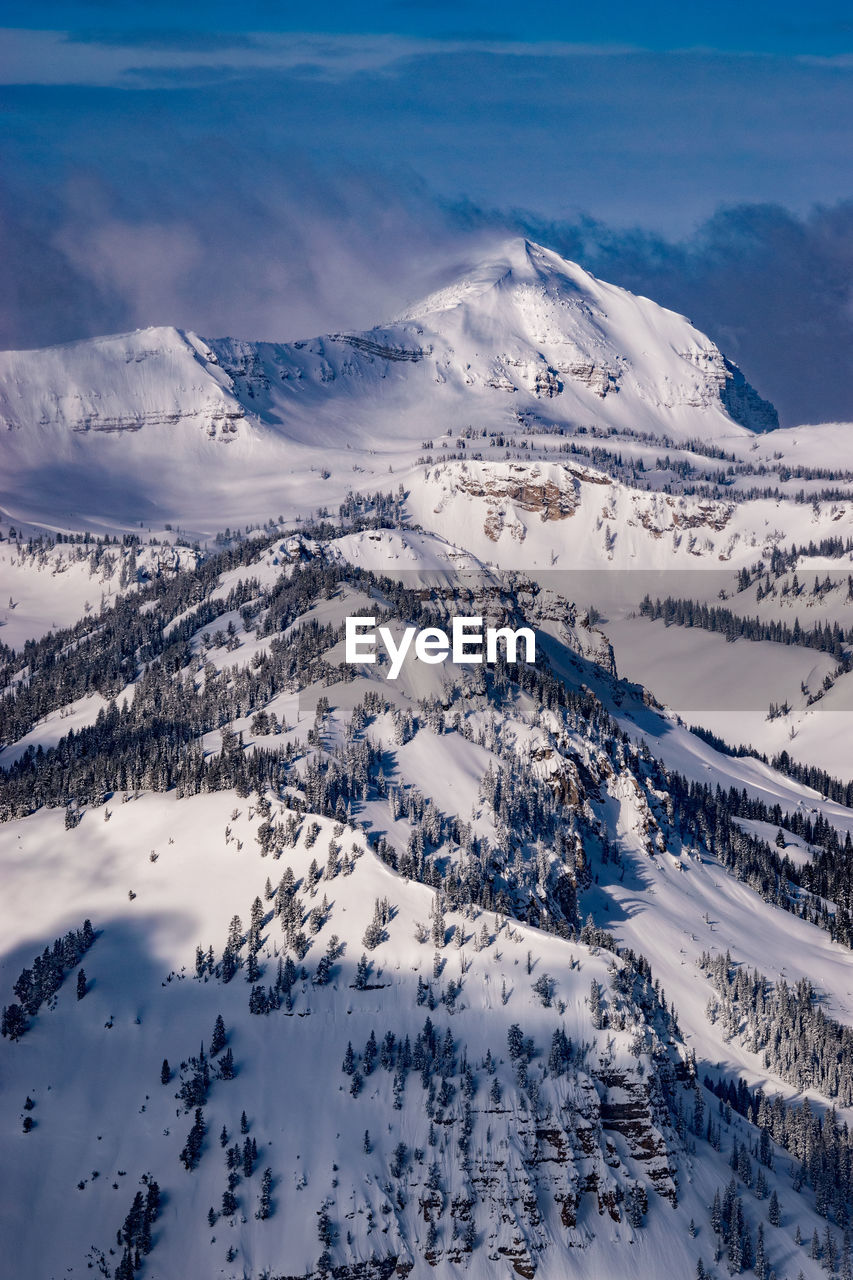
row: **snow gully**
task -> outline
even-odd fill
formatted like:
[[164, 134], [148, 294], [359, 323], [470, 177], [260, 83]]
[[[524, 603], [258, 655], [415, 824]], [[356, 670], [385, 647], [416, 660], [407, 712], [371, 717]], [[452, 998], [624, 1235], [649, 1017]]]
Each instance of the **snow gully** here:
[[515, 664], [518, 660], [519, 643], [524, 644], [524, 659], [528, 664], [536, 661], [535, 631], [527, 627], [483, 627], [483, 617], [453, 617], [450, 633], [438, 627], [418, 628], [407, 626], [398, 642], [391, 628], [384, 626], [376, 627], [376, 618], [367, 616], [347, 616], [345, 624], [345, 661], [349, 664], [375, 664], [377, 645], [380, 641], [390, 660], [387, 679], [397, 679], [414, 642], [414, 656], [423, 663], [434, 665], [449, 660], [460, 665], [493, 663], [497, 660], [499, 644], [503, 646], [507, 663]]

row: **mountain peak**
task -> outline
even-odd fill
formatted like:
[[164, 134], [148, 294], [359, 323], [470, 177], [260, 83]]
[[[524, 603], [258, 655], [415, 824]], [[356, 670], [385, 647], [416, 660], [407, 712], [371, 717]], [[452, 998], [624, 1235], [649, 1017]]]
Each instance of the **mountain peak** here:
[[483, 257], [456, 269], [451, 280], [445, 285], [409, 307], [395, 319], [394, 323], [405, 323], [476, 302], [494, 288], [524, 285], [539, 285], [545, 287], [559, 280], [565, 284], [595, 279], [578, 265], [526, 238], [515, 236], [507, 239]]
[[[396, 321], [396, 326], [412, 326], [433, 337], [433, 348], [448, 347], [457, 361], [463, 356], [471, 384], [479, 373], [487, 385], [517, 392], [529, 388], [568, 409], [568, 421], [581, 422], [605, 419], [613, 425], [655, 432], [664, 422], [667, 435], [705, 434], [693, 410], [726, 414], [716, 431], [726, 433], [741, 427], [758, 432], [779, 426], [774, 407], [760, 397], [715, 344], [684, 317], [616, 285], [601, 281], [576, 263], [524, 237], [512, 237], [474, 263], [457, 271], [449, 283], [410, 308]], [[607, 413], [599, 406], [607, 398]]]

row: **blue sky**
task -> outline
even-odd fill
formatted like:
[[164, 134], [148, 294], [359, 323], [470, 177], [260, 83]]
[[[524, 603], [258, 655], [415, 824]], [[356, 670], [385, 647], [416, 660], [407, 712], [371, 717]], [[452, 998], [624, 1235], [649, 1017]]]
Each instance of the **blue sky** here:
[[[826, 369], [800, 394], [795, 388], [790, 346], [809, 347], [809, 369], [821, 365], [828, 342], [840, 359], [850, 348], [853, 173], [853, 27], [848, 4], [611, 4], [335, 3], [310, 9], [262, 0], [226, 4], [44, 3], [35, 8], [7, 0], [0, 4], [0, 110], [0, 251], [13, 265], [0, 306], [0, 345], [32, 345], [145, 323], [173, 322], [205, 332], [288, 338], [331, 328], [367, 327], [417, 296], [440, 273], [505, 232], [531, 229], [602, 273], [691, 312], [793, 416], [804, 416], [819, 391], [821, 416], [853, 410], [853, 377], [846, 373], [842, 393], [825, 391]], [[755, 310], [756, 288], [767, 298], [765, 312]]]

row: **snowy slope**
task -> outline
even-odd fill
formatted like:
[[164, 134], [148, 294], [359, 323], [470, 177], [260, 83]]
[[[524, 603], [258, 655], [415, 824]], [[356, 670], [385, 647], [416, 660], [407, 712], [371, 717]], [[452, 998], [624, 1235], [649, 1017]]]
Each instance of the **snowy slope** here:
[[[114, 1242], [143, 1174], [157, 1179], [164, 1200], [142, 1276], [273, 1275], [379, 1277], [385, 1263], [412, 1273], [563, 1277], [569, 1258], [573, 1275], [649, 1279], [667, 1268], [688, 1276], [716, 1247], [707, 1216], [715, 1191], [728, 1183], [730, 1142], [758, 1140], [744, 1118], [719, 1116], [722, 1149], [678, 1129], [658, 1090], [691, 1111], [690, 1050], [699, 1070], [791, 1096], [791, 1087], [705, 1017], [710, 985], [696, 967], [701, 948], [731, 952], [774, 978], [808, 975], [826, 995], [829, 1016], [853, 1023], [846, 952], [814, 925], [780, 913], [705, 854], [649, 852], [648, 797], [627, 768], [615, 773], [582, 716], [569, 723], [520, 692], [492, 699], [475, 679], [455, 690], [436, 668], [412, 670], [392, 689], [375, 670], [267, 697], [282, 730], [271, 735], [247, 712], [229, 721], [248, 758], [259, 749], [294, 748], [296, 764], [286, 786], [268, 793], [279, 832], [269, 853], [257, 795], [119, 791], [86, 808], [70, 829], [60, 809], [44, 807], [0, 826], [5, 950], [0, 976], [7, 989], [49, 939], [91, 918], [98, 936], [83, 958], [87, 991], [75, 1000], [73, 972], [18, 1042], [4, 1041], [0, 1104], [5, 1142], [15, 1153], [15, 1184], [1, 1197], [0, 1230], [17, 1252], [12, 1275], [112, 1273], [122, 1257]], [[678, 1013], [680, 1032], [666, 1025], [660, 1005], [627, 995], [618, 978], [625, 965], [601, 945], [563, 937], [472, 903], [445, 907], [441, 938], [426, 939], [438, 899], [434, 888], [377, 857], [365, 833], [404, 854], [414, 830], [403, 809], [395, 818], [387, 786], [404, 798], [419, 793], [489, 843], [517, 908], [528, 894], [548, 903], [541, 861], [558, 877], [572, 861], [523, 838], [513, 858], [503, 854], [498, 818], [484, 803], [481, 779], [513, 761], [564, 795], [566, 832], [581, 822], [588, 844], [576, 866], [579, 908], [647, 958]], [[355, 825], [291, 808], [310, 784], [308, 730], [329, 760], [359, 739], [383, 746], [384, 795], [376, 776], [355, 805]], [[263, 609], [250, 626], [232, 609], [191, 635], [180, 679], [231, 683], [260, 664], [278, 639], [262, 632]], [[595, 659], [594, 628], [543, 591], [532, 610], [552, 639], [555, 668], [577, 689], [590, 680], [612, 700], [617, 682]], [[825, 1231], [810, 1192], [793, 1190], [784, 1151], [765, 1174], [780, 1203], [781, 1228], [764, 1227], [776, 1272], [821, 1273], [792, 1235]], [[364, 1070], [370, 1032], [415, 1041], [427, 1014], [454, 1051], [429, 1092], [415, 1069], [397, 1089], [395, 1067]], [[211, 1056], [200, 1161], [192, 1173], [179, 1160], [194, 1114], [175, 1094], [195, 1073], [219, 1012], [224, 1018], [236, 1078], [219, 1079]], [[195, 976], [194, 948], [212, 946], [217, 965], [235, 911], [244, 937], [256, 896], [262, 905], [257, 977], [247, 982], [249, 942], [239, 943], [243, 967], [226, 983], [221, 968]], [[438, 579], [446, 551], [422, 534], [381, 538], [404, 581]], [[370, 597], [345, 587], [310, 601], [283, 634], [293, 644], [300, 626], [334, 624]], [[252, 981], [267, 991], [284, 956], [299, 957], [291, 1007], [251, 1013]], [[251, 567], [226, 573], [210, 594], [222, 600], [256, 569], [268, 604], [280, 583], [277, 541]], [[228, 1170], [218, 1136], [224, 1124], [228, 1147], [255, 1139], [258, 1159], [235, 1182], [236, 1207], [222, 1212]], [[295, 874], [304, 944], [297, 945], [276, 911], [275, 889], [288, 865]], [[648, 712], [647, 739], [656, 751], [677, 734], [715, 766], [739, 768]], [[583, 1052], [566, 1075], [555, 1075], [548, 1056], [551, 1037], [560, 1027]], [[523, 1083], [508, 1054], [508, 1029], [517, 1022], [536, 1046]], [[445, 872], [479, 864], [452, 840], [430, 855]], [[50, 1238], [18, 1229], [22, 1202], [52, 1216]], [[327, 553], [330, 563], [361, 561], [360, 535], [344, 535]], [[364, 942], [376, 901], [388, 898], [391, 913], [373, 950]], [[740, 1183], [753, 1241], [766, 1206]], [[256, 1220], [262, 1171], [272, 1177], [272, 1216]], [[338, 940], [329, 984], [313, 981], [334, 933]], [[644, 1187], [646, 1209], [633, 1224], [626, 1206], [635, 1184]], [[596, 981], [610, 1025], [596, 1028], [589, 1001]], [[372, 965], [365, 990], [352, 985], [362, 950]], [[620, 858], [604, 863], [595, 832], [605, 830]], [[478, 607], [507, 585], [483, 574]], [[379, 697], [366, 726], [353, 720], [369, 691]], [[808, 793], [777, 779], [779, 797], [793, 805]], [[400, 740], [397, 711], [417, 716], [413, 736]], [[623, 692], [622, 711], [641, 721], [642, 700]], [[340, 1067], [352, 1042], [361, 1088]], [[234, 648], [203, 638], [234, 624]], [[224, 747], [218, 731], [203, 739], [210, 762]], [[532, 988], [544, 976], [554, 982], [546, 1005]], [[162, 618], [170, 636], [187, 610]], [[341, 657], [331, 631], [326, 661]], [[717, 1124], [716, 1101], [706, 1094], [704, 1104]], [[174, 1074], [160, 1084], [163, 1057]]]
[[[298, 982], [292, 1008], [257, 1018], [247, 1012], [248, 987], [241, 971], [229, 984], [193, 978], [192, 945], [223, 938], [237, 902], [246, 921], [252, 898], [289, 863], [303, 885], [312, 854], [301, 842], [278, 863], [260, 859], [252, 806], [228, 794], [182, 802], [149, 796], [114, 808], [108, 826], [95, 811], [65, 841], [65, 853], [37, 871], [34, 853], [62, 835], [59, 815], [49, 814], [8, 827], [10, 888], [2, 923], [16, 962], [27, 959], [36, 944], [21, 911], [36, 893], [43, 899], [41, 926], [53, 935], [91, 911], [99, 935], [83, 962], [90, 990], [79, 1004], [66, 983], [53, 1010], [43, 1010], [26, 1036], [4, 1054], [4, 1140], [16, 1163], [16, 1192], [42, 1214], [50, 1204], [51, 1233], [20, 1232], [7, 1194], [0, 1229], [19, 1242], [15, 1262], [2, 1275], [85, 1275], [89, 1259], [115, 1266], [114, 1239], [144, 1172], [157, 1178], [165, 1202], [144, 1274], [167, 1278], [312, 1272], [320, 1253], [316, 1217], [324, 1204], [335, 1229], [334, 1261], [389, 1256], [414, 1263], [413, 1275], [439, 1275], [524, 1275], [530, 1266], [544, 1279], [564, 1275], [567, 1256], [579, 1277], [652, 1277], [665, 1263], [686, 1275], [712, 1247], [706, 1226], [692, 1239], [686, 1228], [691, 1216], [701, 1225], [714, 1189], [729, 1180], [725, 1157], [704, 1146], [701, 1160], [690, 1156], [671, 1131], [665, 1142], [641, 1115], [636, 1134], [619, 1119], [619, 1101], [646, 1096], [638, 1066], [651, 1067], [651, 1056], [630, 1052], [631, 1030], [596, 1035], [587, 1009], [590, 981], [597, 980], [618, 1008], [610, 956], [517, 926], [495, 931], [492, 916], [448, 914], [447, 928], [463, 931], [466, 945], [444, 947], [441, 981], [433, 981], [433, 949], [414, 940], [414, 921], [428, 919], [433, 893], [399, 881], [370, 854], [361, 854], [351, 875], [321, 880], [307, 905], [329, 896], [332, 906], [305, 962], [311, 973], [334, 931], [346, 948], [329, 988]], [[472, 1170], [466, 1175], [457, 1150], [458, 1124], [438, 1123], [438, 1145], [430, 1147], [421, 1081], [411, 1073], [399, 1112], [392, 1105], [392, 1074], [377, 1065], [355, 1099], [340, 1065], [349, 1041], [360, 1054], [371, 1031], [416, 1037], [428, 1013], [443, 1037], [448, 1029], [474, 1071]], [[234, 1081], [214, 1081], [205, 1113], [208, 1132], [198, 1170], [188, 1174], [177, 1158], [193, 1118], [175, 1098], [178, 1075], [164, 1088], [159, 1079], [164, 1056], [176, 1071], [209, 1037], [221, 1011], [237, 1067]], [[556, 1110], [550, 1121], [535, 1121], [528, 1101], [517, 1094], [506, 1050], [506, 1030], [515, 1021], [546, 1055], [553, 1030], [562, 1026], [573, 1042], [595, 1045], [578, 1080], [542, 1081], [542, 1095]], [[258, 1147], [257, 1171], [237, 1185], [238, 1211], [208, 1226], [207, 1210], [219, 1206], [227, 1175], [219, 1130], [243, 1145], [238, 1122], [244, 1109]], [[349, 984], [375, 897], [388, 895], [396, 907], [386, 940], [373, 954], [372, 989], [356, 991]], [[437, 991], [461, 976], [464, 990], [454, 1013], [416, 1005], [417, 978], [432, 981]], [[632, 1229], [617, 1198], [638, 1178], [649, 1186], [645, 1228]], [[807, 1239], [820, 1220], [779, 1180], [785, 1226], [798, 1222]], [[261, 961], [271, 981], [282, 946], [280, 925], [268, 900]], [[438, 1165], [438, 1238], [430, 1251], [423, 1209], [430, 1164]], [[794, 1250], [789, 1231], [773, 1233], [772, 1256], [778, 1266], [797, 1259], [812, 1276], [804, 1250]], [[254, 1220], [262, 1169], [273, 1168], [273, 1214], [267, 1222]], [[530, 988], [542, 971], [556, 977], [555, 1006], [545, 1009]], [[35, 1101], [33, 1133], [21, 1136], [18, 1112], [26, 1094]], [[389, 1179], [394, 1150], [402, 1139], [408, 1152], [401, 1177]], [[473, 1257], [463, 1237], [470, 1216], [477, 1225]], [[324, 854], [332, 826], [322, 822], [316, 849]], [[491, 943], [479, 952], [473, 942], [485, 922]], [[669, 1169], [680, 1182], [680, 1204], [674, 1212]], [[603, 1080], [610, 1081], [610, 1111], [600, 1110]], [[489, 1050], [498, 1065], [494, 1077], [481, 1066]], [[461, 1111], [457, 1067], [452, 1115]], [[495, 1078], [503, 1094], [499, 1104], [488, 1097]], [[85, 848], [90, 862], [84, 871], [76, 852]], [[223, 1261], [228, 1246], [237, 1251], [231, 1267]]]

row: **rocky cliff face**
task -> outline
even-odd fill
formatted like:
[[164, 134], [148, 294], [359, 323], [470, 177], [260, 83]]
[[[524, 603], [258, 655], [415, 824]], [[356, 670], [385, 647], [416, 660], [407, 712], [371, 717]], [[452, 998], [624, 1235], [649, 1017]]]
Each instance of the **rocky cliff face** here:
[[778, 413], [772, 403], [762, 398], [748, 382], [739, 368], [727, 359], [724, 359], [726, 377], [720, 392], [722, 401], [727, 411], [734, 421], [753, 431], [762, 432], [774, 430], [779, 427]]

